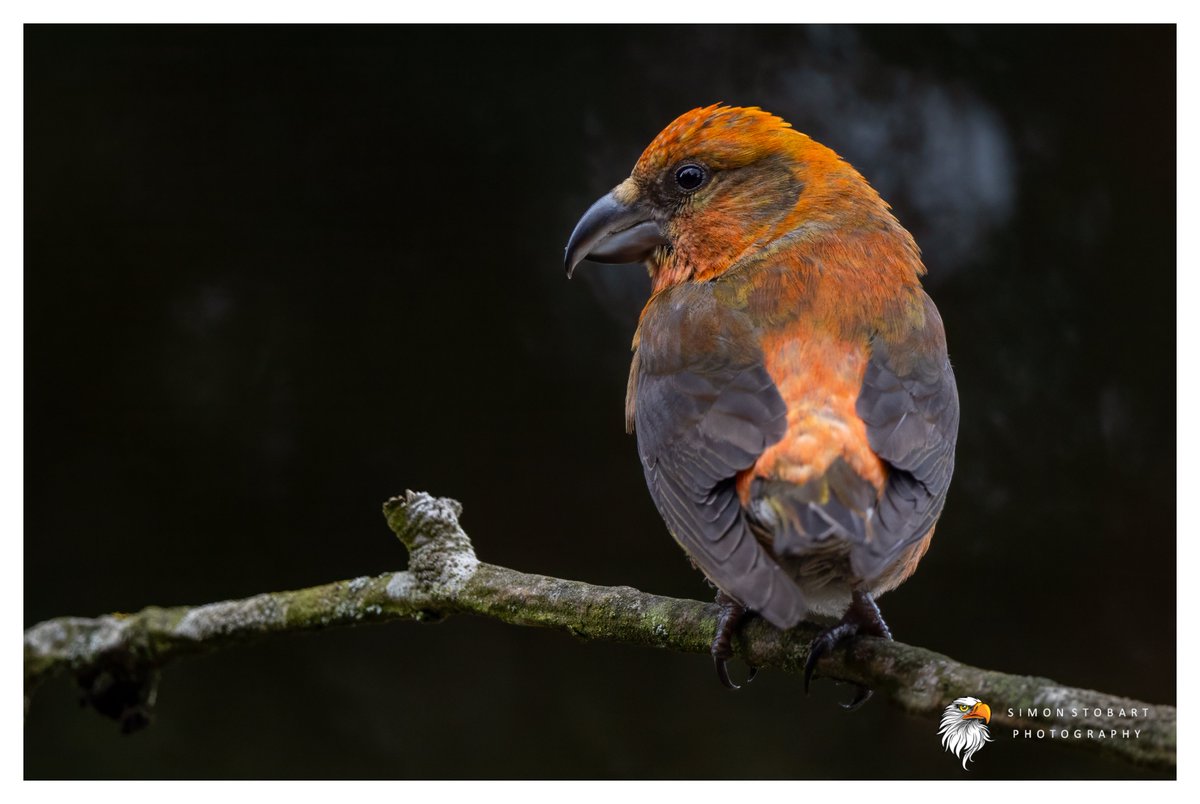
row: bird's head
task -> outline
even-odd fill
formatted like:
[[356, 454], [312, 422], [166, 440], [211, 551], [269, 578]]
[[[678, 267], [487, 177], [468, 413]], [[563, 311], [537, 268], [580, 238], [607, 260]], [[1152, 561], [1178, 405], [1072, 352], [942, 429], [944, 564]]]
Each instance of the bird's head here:
[[881, 198], [854, 169], [831, 150], [794, 129], [782, 119], [756, 108], [714, 106], [688, 111], [665, 128], [645, 150], [628, 178], [595, 203], [578, 223], [565, 250], [568, 276], [583, 259], [604, 263], [647, 262], [657, 290], [689, 279], [703, 280], [718, 276], [741, 260], [780, 243], [848, 227], [890, 222], [901, 232]]

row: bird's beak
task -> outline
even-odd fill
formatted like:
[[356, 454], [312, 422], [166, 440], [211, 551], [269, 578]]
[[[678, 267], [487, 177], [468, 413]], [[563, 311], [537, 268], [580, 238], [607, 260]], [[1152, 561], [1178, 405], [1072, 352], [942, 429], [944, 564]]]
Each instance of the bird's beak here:
[[639, 262], [648, 258], [656, 247], [667, 245], [669, 241], [653, 217], [648, 204], [639, 200], [628, 203], [620, 199], [626, 186], [622, 185], [593, 204], [575, 226], [565, 250], [565, 265], [567, 276], [571, 276], [577, 264], [585, 259], [600, 263], [615, 264]]
[[989, 706], [986, 703], [980, 702], [975, 704], [969, 712], [963, 716], [963, 719], [983, 719], [986, 723], [990, 723], [991, 711]]

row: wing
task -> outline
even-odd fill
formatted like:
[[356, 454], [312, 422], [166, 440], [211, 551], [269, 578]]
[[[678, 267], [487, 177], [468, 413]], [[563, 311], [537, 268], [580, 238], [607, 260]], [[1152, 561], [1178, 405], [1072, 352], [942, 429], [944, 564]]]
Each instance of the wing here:
[[851, 552], [852, 567], [859, 577], [875, 578], [902, 550], [924, 537], [941, 514], [954, 467], [954, 455], [959, 419], [959, 402], [954, 376], [948, 359], [942, 320], [931, 299], [922, 292], [925, 309], [925, 326], [893, 341], [875, 337], [856, 408], [867, 427], [868, 440], [873, 451], [890, 466], [889, 476], [876, 507], [871, 537]]
[[[752, 534], [734, 486], [738, 473], [751, 467], [766, 447], [783, 437], [786, 427], [786, 406], [765, 368], [748, 325], [740, 315], [716, 304], [710, 296], [694, 295], [686, 300], [663, 300], [643, 319], [630, 391], [635, 403], [633, 414], [641, 457], [650, 494], [674, 538], [716, 586], [781, 629], [793, 626], [808, 611], [799, 589]], [[700, 286], [679, 293], [708, 293]]]

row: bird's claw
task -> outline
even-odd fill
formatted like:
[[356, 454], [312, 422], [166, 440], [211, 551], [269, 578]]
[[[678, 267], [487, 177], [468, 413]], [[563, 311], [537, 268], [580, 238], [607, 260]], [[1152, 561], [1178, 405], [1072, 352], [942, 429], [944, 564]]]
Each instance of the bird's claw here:
[[[734, 683], [728, 671], [728, 657], [721, 658], [714, 653], [714, 663], [718, 678], [724, 687], [733, 690], [740, 689], [742, 685]], [[747, 685], [753, 681], [758, 672], [758, 668], [751, 666], [743, 685]]]
[[[817, 664], [821, 658], [840, 643], [862, 633], [890, 640], [892, 636], [871, 595], [862, 591], [854, 591], [852, 602], [841, 622], [820, 634], [810, 645], [804, 673], [804, 690], [807, 695]], [[850, 702], [841, 705], [844, 709], [852, 711], [862, 706], [873, 694], [873, 689], [856, 683], [856, 694]]]
[[854, 698], [850, 701], [846, 703], [840, 704], [842, 708], [848, 711], [853, 711], [858, 709], [872, 697], [873, 693], [873, 689], [860, 684], [856, 684], [856, 693]]
[[724, 684], [726, 689], [735, 690], [741, 690], [743, 684], [749, 684], [758, 673], [758, 667], [751, 667], [750, 672], [742, 684], [734, 684], [733, 680], [730, 676], [730, 668], [726, 659], [719, 659], [713, 656], [713, 663], [716, 667], [716, 678], [720, 679], [721, 684]]
[[727, 666], [727, 661], [714, 655], [714, 663], [719, 681], [727, 688], [735, 690], [741, 687], [733, 682], [729, 674]]
[[[728, 661], [733, 657], [732, 639], [740, 623], [748, 613], [744, 607], [722, 592], [717, 595], [717, 603], [721, 607], [716, 630], [711, 647], [711, 652], [718, 678], [725, 687], [732, 690], [740, 689], [741, 685], [734, 683], [728, 672]], [[751, 666], [744, 684], [748, 684], [757, 676], [758, 668]]]
[[843, 640], [853, 637], [858, 631], [857, 623], [843, 622], [824, 631], [810, 643], [809, 649], [804, 672], [804, 690], [807, 695], [818, 661]]
[[[820, 659], [839, 643], [852, 637], [857, 634], [859, 629], [857, 625], [852, 623], [843, 623], [825, 631], [810, 644], [809, 653], [805, 666], [804, 679], [804, 688], [806, 695], [809, 691], [810, 683], [815, 671], [816, 666]], [[840, 704], [842, 708], [851, 711], [858, 709], [872, 697], [873, 693], [872, 689], [861, 684], [855, 684], [856, 690], [854, 698], [849, 702]]]

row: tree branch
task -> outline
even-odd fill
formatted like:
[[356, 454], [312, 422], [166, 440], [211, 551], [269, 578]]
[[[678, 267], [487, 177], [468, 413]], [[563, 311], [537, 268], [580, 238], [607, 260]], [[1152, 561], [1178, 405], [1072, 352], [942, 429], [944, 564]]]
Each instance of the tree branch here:
[[[481, 615], [517, 625], [553, 628], [574, 636], [706, 654], [716, 626], [716, 605], [646, 594], [630, 587], [604, 587], [516, 571], [478, 561], [469, 539], [459, 525], [460, 503], [410, 491], [384, 504], [388, 524], [410, 550], [409, 570], [195, 607], [147, 608], [135, 614], [115, 614], [96, 618], [60, 617], [36, 625], [25, 631], [25, 708], [42, 680], [61, 671], [74, 674], [92, 705], [130, 731], [149, 723], [160, 667], [178, 657], [211, 652], [236, 643], [271, 635], [401, 619], [434, 620], [455, 614]], [[1012, 729], [1088, 731], [1141, 728], [1138, 739], [1063, 739], [1067, 744], [1106, 752], [1127, 761], [1161, 767], [1175, 766], [1176, 710], [1090, 690], [1066, 687], [1048, 679], [1013, 675], [971, 667], [922, 648], [871, 638], [861, 638], [821, 659], [820, 675], [871, 686], [911, 713], [936, 717], [952, 699], [967, 693], [996, 704], [992, 725]], [[736, 650], [752, 665], [802, 673], [809, 645], [819, 628], [806, 623], [784, 633], [755, 618], [745, 628]], [[1136, 720], [1115, 714], [1137, 709]]]

